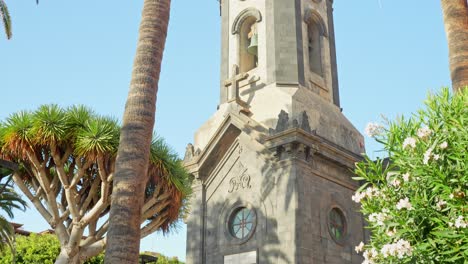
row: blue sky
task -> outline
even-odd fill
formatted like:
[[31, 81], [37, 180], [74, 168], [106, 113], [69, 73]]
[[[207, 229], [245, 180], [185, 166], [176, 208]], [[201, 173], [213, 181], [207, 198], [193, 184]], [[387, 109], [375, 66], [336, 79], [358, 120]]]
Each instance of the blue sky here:
[[[88, 6], [86, 2], [41, 0], [37, 7], [34, 1], [7, 1], [13, 21], [13, 39], [8, 41], [0, 34], [0, 120], [4, 120], [10, 113], [26, 109], [34, 109], [42, 104], [55, 103], [65, 106], [76, 104], [86, 104], [100, 113], [121, 118], [129, 84], [140, 16], [143, 1], [94, 1]], [[408, 115], [421, 107], [427, 92], [440, 90], [442, 86], [450, 85], [448, 66], [448, 54], [439, 1], [415, 0], [335, 0], [335, 22], [341, 103], [345, 114], [361, 132], [368, 121], [379, 121], [381, 113], [391, 119], [400, 114]], [[193, 141], [193, 133], [216, 109], [219, 96], [220, 28], [219, 6], [217, 0], [201, 1], [180, 0], [172, 2], [172, 12], [158, 96], [155, 131], [166, 139], [182, 157], [186, 144]], [[155, 251], [185, 259], [185, 228], [182, 224], [180, 230], [166, 238], [154, 233], [142, 242], [141, 249]], [[47, 224], [31, 207], [25, 214], [17, 213], [16, 222], [24, 223], [26, 229], [36, 231], [47, 229]], [[366, 144], [368, 154], [373, 157], [379, 156], [377, 144], [367, 139]]]

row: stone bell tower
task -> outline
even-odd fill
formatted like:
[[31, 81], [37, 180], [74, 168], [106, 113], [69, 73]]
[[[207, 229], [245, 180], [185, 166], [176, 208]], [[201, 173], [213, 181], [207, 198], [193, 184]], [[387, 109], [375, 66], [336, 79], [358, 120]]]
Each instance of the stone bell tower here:
[[340, 108], [334, 33], [332, 0], [221, 0], [222, 43], [220, 101], [217, 112], [196, 132], [194, 144], [188, 144], [184, 163], [194, 176], [191, 212], [188, 218], [187, 264], [224, 263], [248, 264], [262, 263], [361, 263], [361, 257], [354, 252], [354, 246], [364, 239], [364, 221], [351, 197], [359, 185], [351, 179], [354, 163], [360, 159], [360, 153], [364, 152], [363, 138], [341, 112]]

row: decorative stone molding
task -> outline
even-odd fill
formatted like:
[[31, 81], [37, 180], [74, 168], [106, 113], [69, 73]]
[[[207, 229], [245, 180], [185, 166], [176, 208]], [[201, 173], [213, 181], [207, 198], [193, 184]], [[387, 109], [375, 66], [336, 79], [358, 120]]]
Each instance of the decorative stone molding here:
[[240, 171], [239, 175], [232, 177], [229, 182], [229, 188], [228, 193], [232, 193], [239, 190], [244, 189], [251, 189], [250, 180], [251, 182], [251, 176], [247, 173], [247, 169], [241, 164], [243, 163], [239, 163], [239, 169]]
[[[270, 129], [270, 135], [266, 139], [267, 148], [271, 150], [273, 155], [279, 160], [298, 159], [309, 162], [316, 156], [329, 160], [349, 169], [353, 169], [355, 162], [359, 161], [363, 158], [361, 156], [343, 148], [318, 135], [315, 130], [308, 132], [299, 126], [293, 126], [294, 122], [289, 122], [289, 118], [287, 118], [287, 114], [283, 111], [280, 115], [279, 126], [277, 126], [278, 132], [274, 129]], [[303, 126], [307, 126], [306, 121], [302, 121]], [[299, 125], [302, 124], [297, 121]]]
[[194, 158], [200, 155], [201, 151], [198, 147], [195, 151], [195, 149], [194, 147], [190, 142], [186, 147], [186, 151], [184, 157], [183, 162], [187, 164], [188, 163]]
[[287, 113], [283, 110], [282, 109], [278, 116], [278, 119], [277, 124], [275, 129], [270, 129], [269, 131], [271, 136], [272, 135], [277, 134], [292, 128], [299, 128], [309, 133], [313, 133], [310, 127], [309, 120], [307, 113], [304, 111], [296, 118], [291, 121], [289, 119], [289, 114]]
[[290, 159], [292, 158], [299, 159], [305, 161], [310, 161], [313, 155], [316, 150], [309, 146], [303, 143], [299, 142], [290, 142], [276, 147], [274, 156], [280, 160]]
[[316, 25], [320, 31], [320, 34], [325, 37], [328, 37], [328, 32], [326, 24], [323, 19], [321, 15], [314, 9], [313, 8], [309, 8], [305, 10], [304, 15], [304, 22], [308, 24], [312, 23]]
[[247, 18], [251, 17], [255, 17], [257, 23], [261, 21], [262, 19], [262, 17], [261, 12], [254, 8], [248, 8], [239, 13], [239, 14], [235, 19], [231, 30], [233, 35], [238, 34], [242, 25]]

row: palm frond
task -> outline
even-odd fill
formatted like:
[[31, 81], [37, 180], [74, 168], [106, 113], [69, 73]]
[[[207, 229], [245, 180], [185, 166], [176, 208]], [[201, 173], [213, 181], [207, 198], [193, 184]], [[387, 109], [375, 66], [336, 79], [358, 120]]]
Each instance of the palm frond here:
[[[27, 204], [21, 197], [18, 193], [16, 193], [12, 187], [8, 187], [4, 189], [3, 190], [1, 194], [0, 192], [0, 209], [4, 211], [10, 218], [14, 218], [13, 209], [23, 210], [22, 211], [26, 210]], [[4, 184], [0, 184], [0, 188], [4, 187]]]
[[11, 39], [12, 35], [11, 22], [11, 17], [10, 17], [8, 9], [5, 2], [2, 0], [0, 0], [0, 17], [2, 20], [2, 21], [7, 38], [7, 39]]
[[7, 246], [12, 250], [13, 253], [14, 247], [14, 229], [11, 223], [4, 218], [4, 217], [0, 215], [0, 250], [3, 251], [6, 245]]

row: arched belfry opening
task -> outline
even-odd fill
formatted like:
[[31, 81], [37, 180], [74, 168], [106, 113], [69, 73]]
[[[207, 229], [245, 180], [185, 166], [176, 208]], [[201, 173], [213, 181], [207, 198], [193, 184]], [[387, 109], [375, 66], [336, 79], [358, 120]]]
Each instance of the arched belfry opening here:
[[258, 24], [261, 20], [261, 15], [259, 11], [253, 8], [249, 8], [241, 12], [236, 18], [233, 24], [232, 29], [232, 34], [237, 35], [238, 43], [238, 61], [240, 72], [247, 72], [257, 67], [258, 66], [259, 46], [259, 39]]
[[244, 22], [241, 27], [239, 38], [240, 39], [239, 48], [239, 66], [241, 72], [246, 72], [252, 70], [258, 66], [258, 38], [257, 23], [255, 17], [248, 17]]
[[307, 24], [308, 40], [308, 46], [309, 70], [323, 77], [322, 56], [322, 46], [321, 35], [319, 30], [315, 23], [311, 22]]
[[318, 75], [323, 77], [324, 75], [323, 58], [324, 54], [324, 38], [327, 37], [327, 32], [325, 24], [323, 20], [319, 14], [315, 10], [311, 10], [311, 9], [305, 12], [304, 20], [307, 26], [307, 48], [306, 46], [309, 68], [310, 71]]

